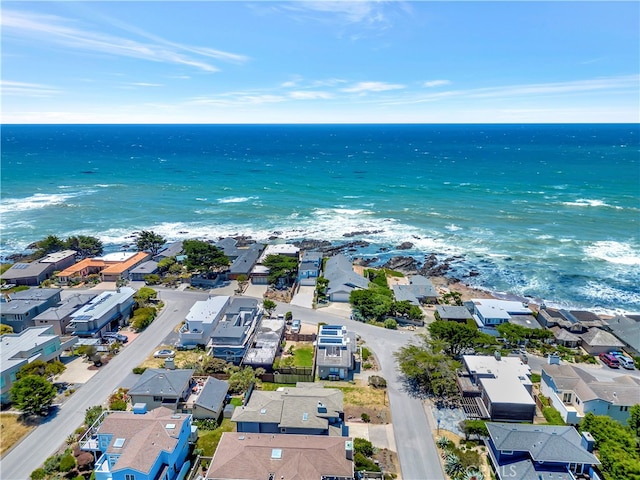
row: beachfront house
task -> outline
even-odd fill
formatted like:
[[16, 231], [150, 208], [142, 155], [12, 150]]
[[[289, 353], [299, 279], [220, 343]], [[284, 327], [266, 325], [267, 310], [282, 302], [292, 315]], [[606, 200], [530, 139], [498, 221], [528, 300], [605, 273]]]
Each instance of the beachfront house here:
[[61, 300], [61, 290], [58, 288], [28, 288], [30, 289], [7, 294], [0, 295], [0, 322], [13, 328], [14, 333], [20, 332], [30, 327], [36, 326], [35, 318], [48, 309], [58, 304]]
[[488, 446], [489, 458], [497, 480], [544, 480], [548, 479], [573, 480], [580, 474], [590, 473], [593, 466], [601, 463], [593, 454], [594, 442], [593, 437], [587, 432], [579, 434], [573, 426], [555, 426], [486, 422], [489, 435]]
[[298, 284], [305, 286], [315, 286], [317, 279], [321, 274], [323, 259], [323, 254], [318, 251], [305, 251], [302, 256], [298, 269]]
[[435, 317], [440, 320], [460, 322], [461, 323], [465, 323], [472, 318], [472, 314], [466, 307], [462, 306], [440, 305], [436, 305]]
[[581, 339], [581, 347], [588, 353], [592, 355], [596, 355], [622, 349], [625, 346], [624, 343], [608, 332], [599, 328], [594, 327], [589, 329], [586, 333], [579, 335]]
[[344, 325], [321, 325], [318, 334], [316, 342], [316, 366], [319, 379], [324, 380], [352, 380], [355, 367], [354, 354], [357, 348], [356, 336], [354, 332], [349, 332]]
[[76, 337], [63, 339], [55, 333], [52, 326], [38, 326], [28, 328], [18, 333], [5, 334], [0, 337], [1, 346], [0, 351], [0, 400], [3, 405], [10, 403], [10, 388], [17, 379], [17, 373], [23, 366], [37, 359], [46, 362], [58, 360], [63, 350], [72, 347], [77, 341]]
[[90, 275], [94, 275], [99, 274], [102, 281], [109, 282], [115, 282], [121, 280], [130, 278], [130, 272], [138, 266], [146, 261], [150, 258], [150, 254], [146, 252], [115, 252], [100, 257], [88, 258], [72, 265], [57, 274], [57, 280], [59, 284], [65, 285], [69, 283], [83, 281]]
[[42, 258], [29, 263], [19, 262], [15, 263], [6, 271], [2, 274], [1, 279], [7, 283], [16, 285], [37, 286], [54, 275], [55, 272], [60, 271], [74, 264], [77, 252], [73, 250], [65, 250], [49, 254]]
[[472, 316], [481, 332], [497, 336], [498, 334], [496, 328], [499, 324], [510, 322], [513, 316], [522, 315], [532, 316], [532, 312], [528, 305], [519, 301], [513, 301], [493, 299], [473, 299], [467, 304], [471, 306]]
[[283, 479], [336, 480], [354, 480], [354, 458], [353, 440], [347, 437], [294, 436], [277, 434], [267, 434], [224, 432], [205, 476], [205, 480], [279, 480]]
[[143, 404], [134, 406], [134, 411], [104, 412], [91, 427], [79, 443], [82, 450], [93, 452], [97, 458], [92, 476], [96, 480], [173, 480], [186, 478], [190, 465], [188, 458], [190, 446], [197, 438], [197, 428], [192, 425], [192, 418], [190, 414], [176, 413], [170, 409], [161, 407], [148, 411]]
[[312, 383], [300, 383], [295, 387], [283, 387], [275, 391], [267, 391], [253, 390], [246, 404], [234, 410], [231, 421], [236, 423], [237, 432], [250, 433], [255, 433], [344, 436], [348, 436], [348, 427], [344, 424], [343, 395], [341, 389], [323, 388], [322, 384]]
[[577, 425], [585, 415], [590, 412], [596, 415], [606, 415], [625, 425], [629, 418], [629, 408], [640, 401], [640, 379], [629, 375], [618, 376], [606, 381], [600, 380], [583, 369], [569, 365], [550, 364], [542, 366], [541, 387], [541, 393], [550, 399], [552, 406], [559, 411], [566, 424]]
[[408, 301], [413, 305], [419, 306], [421, 304], [432, 304], [436, 302], [438, 297], [438, 292], [429, 278], [418, 275], [414, 275], [409, 278], [410, 284], [394, 284], [392, 287], [396, 301]]
[[609, 319], [605, 320], [604, 328], [611, 333], [618, 339], [624, 343], [624, 348], [632, 357], [640, 356], [640, 326], [640, 315], [634, 315], [628, 314], [624, 315], [620, 314]]
[[349, 302], [350, 294], [355, 289], [367, 289], [369, 284], [369, 280], [356, 273], [353, 269], [352, 263], [344, 254], [338, 254], [327, 259], [325, 266], [325, 271], [324, 276], [329, 282], [327, 289], [327, 295], [329, 300], [333, 302]]

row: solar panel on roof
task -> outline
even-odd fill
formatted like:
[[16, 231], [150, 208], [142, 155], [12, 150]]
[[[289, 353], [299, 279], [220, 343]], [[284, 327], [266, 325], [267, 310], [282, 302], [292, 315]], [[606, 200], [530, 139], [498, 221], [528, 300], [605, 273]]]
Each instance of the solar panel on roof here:
[[14, 269], [16, 269], [20, 270], [28, 268], [30, 265], [31, 264], [23, 263], [18, 263], [13, 266]]

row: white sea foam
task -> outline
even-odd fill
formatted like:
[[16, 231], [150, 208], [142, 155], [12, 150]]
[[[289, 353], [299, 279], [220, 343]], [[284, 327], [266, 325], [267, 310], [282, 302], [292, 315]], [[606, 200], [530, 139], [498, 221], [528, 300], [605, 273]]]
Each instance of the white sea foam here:
[[229, 197], [219, 198], [217, 201], [222, 204], [231, 203], [239, 203], [248, 202], [248, 201], [257, 199], [259, 197], [253, 196], [249, 196], [251, 197]]
[[462, 229], [462, 227], [460, 227], [452, 223], [452, 224], [447, 225], [445, 228], [450, 231], [455, 232], [453, 231], [458, 231]]
[[584, 248], [585, 253], [589, 256], [598, 259], [603, 260], [610, 263], [629, 266], [634, 265], [640, 265], [640, 250], [637, 248], [633, 248], [630, 244], [614, 241], [598, 241]]
[[52, 194], [42, 194], [38, 193], [26, 198], [12, 198], [2, 199], [0, 202], [0, 214], [8, 214], [14, 212], [21, 212], [45, 208], [50, 206], [63, 204], [68, 200], [81, 194], [78, 193]]
[[586, 207], [606, 207], [618, 209], [623, 209], [619, 206], [615, 206], [608, 204], [601, 200], [595, 199], [578, 199], [574, 201], [566, 201], [561, 204], [569, 206]]

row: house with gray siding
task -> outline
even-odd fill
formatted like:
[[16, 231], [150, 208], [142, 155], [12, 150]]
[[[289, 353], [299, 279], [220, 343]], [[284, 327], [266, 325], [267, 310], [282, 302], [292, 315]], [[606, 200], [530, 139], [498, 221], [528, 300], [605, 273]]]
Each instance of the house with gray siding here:
[[162, 406], [176, 410], [179, 403], [186, 402], [190, 394], [193, 385], [192, 381], [193, 369], [146, 369], [133, 387], [129, 390], [128, 394], [131, 398], [132, 404], [145, 404], [149, 410]]
[[620, 350], [625, 346], [624, 343], [617, 338], [612, 334], [599, 328], [594, 327], [589, 329], [586, 333], [579, 335], [581, 339], [581, 347], [588, 353], [592, 355], [598, 355], [601, 353], [607, 353], [616, 350]]
[[412, 304], [418, 306], [423, 303], [435, 303], [438, 297], [438, 293], [431, 281], [431, 280], [426, 277], [418, 275], [409, 277], [410, 284], [394, 284], [392, 287], [396, 301], [408, 301]]
[[1, 279], [6, 282], [17, 285], [38, 286], [44, 281], [50, 278], [56, 271], [60, 271], [74, 264], [77, 252], [73, 250], [63, 250], [65, 251], [55, 252], [33, 262], [28, 263], [18, 262], [11, 266], [7, 271], [2, 274]]
[[262, 311], [257, 299], [242, 297], [234, 297], [227, 306], [223, 315], [219, 320], [213, 330], [207, 346], [210, 355], [238, 365], [242, 360], [253, 339], [256, 327], [262, 315]]
[[130, 280], [135, 281], [145, 281], [145, 276], [158, 273], [158, 262], [153, 260], [149, 260], [133, 268], [130, 272]]
[[131, 315], [132, 310], [135, 303], [134, 296], [136, 292], [133, 288], [127, 287], [121, 287], [114, 291], [107, 291], [103, 292], [94, 298], [87, 304], [83, 306], [71, 315], [71, 321], [66, 328], [76, 335], [84, 337], [100, 337], [102, 333], [115, 330], [120, 326], [126, 325]]
[[327, 259], [325, 266], [324, 276], [329, 282], [327, 289], [327, 295], [330, 301], [335, 302], [349, 302], [349, 297], [351, 292], [356, 289], [367, 289], [369, 284], [369, 280], [354, 272], [352, 263], [344, 254], [338, 254]]
[[36, 325], [34, 320], [39, 314], [56, 305], [61, 301], [61, 290], [57, 288], [28, 288], [30, 289], [12, 293], [0, 295], [0, 315], [1, 323], [12, 327], [14, 332], [17, 333]]
[[355, 366], [354, 355], [357, 348], [356, 336], [354, 332], [347, 331], [346, 327], [341, 325], [321, 325], [318, 334], [316, 341], [316, 365], [318, 377], [322, 380], [352, 380]]
[[313, 384], [299, 384], [295, 387], [284, 387], [274, 391], [265, 391], [253, 390], [249, 399], [244, 406], [236, 407], [231, 419], [236, 424], [237, 432], [310, 435], [348, 436], [348, 429], [344, 423], [343, 396], [341, 389], [322, 388], [322, 385]]
[[55, 333], [59, 335], [67, 335], [67, 327], [72, 320], [71, 315], [98, 295], [98, 292], [77, 292], [65, 298], [57, 305], [49, 308], [35, 317], [34, 322], [36, 326], [42, 326], [49, 325], [53, 326]]
[[640, 379], [629, 375], [623, 375], [615, 377], [607, 381], [600, 380], [583, 369], [569, 365], [551, 364], [542, 366], [541, 387], [541, 393], [550, 399], [553, 407], [559, 411], [566, 424], [577, 425], [587, 413], [591, 412], [595, 415], [606, 415], [623, 424], [627, 424], [629, 417], [629, 409], [635, 404], [640, 403]]
[[594, 444], [593, 437], [586, 431], [581, 436], [573, 426], [535, 425], [487, 422], [486, 426], [489, 433], [488, 447], [489, 457], [497, 480], [575, 480], [578, 474], [589, 473], [592, 467], [601, 463], [592, 452]]
[[633, 315], [629, 314], [625, 315], [619, 314], [614, 317], [604, 321], [604, 329], [611, 333], [618, 339], [624, 343], [624, 349], [633, 356], [640, 356], [640, 315]]
[[280, 348], [285, 333], [286, 327], [284, 319], [277, 319], [267, 318], [263, 316], [259, 322], [255, 336], [242, 361], [242, 365], [254, 368], [263, 368], [267, 371], [272, 371], [273, 364]]

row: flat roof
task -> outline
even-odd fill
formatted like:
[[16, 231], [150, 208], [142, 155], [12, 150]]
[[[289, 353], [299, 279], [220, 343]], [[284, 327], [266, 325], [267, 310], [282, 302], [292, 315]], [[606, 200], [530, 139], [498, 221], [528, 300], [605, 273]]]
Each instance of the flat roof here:
[[481, 378], [479, 381], [492, 403], [505, 403], [531, 405], [535, 405], [535, 402], [522, 383], [518, 387], [514, 377], [508, 376], [499, 376], [496, 378]]
[[200, 321], [204, 323], [212, 323], [222, 312], [230, 300], [230, 296], [216, 296], [210, 297], [207, 300], [195, 302], [186, 316], [186, 321]]
[[2, 348], [0, 348], [0, 366], [3, 372], [18, 364], [24, 363], [29, 357], [27, 353], [48, 342], [57, 337], [51, 325], [46, 326], [40, 326], [30, 327], [18, 333], [9, 334], [5, 334], [0, 337]]

